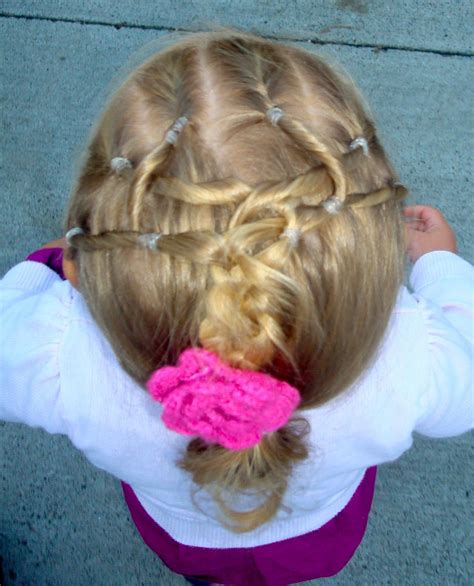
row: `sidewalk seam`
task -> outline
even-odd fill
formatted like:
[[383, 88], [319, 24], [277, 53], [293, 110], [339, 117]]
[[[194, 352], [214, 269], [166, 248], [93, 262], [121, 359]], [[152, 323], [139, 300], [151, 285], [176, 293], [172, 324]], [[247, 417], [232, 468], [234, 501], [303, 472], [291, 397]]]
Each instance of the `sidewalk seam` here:
[[[336, 45], [357, 48], [371, 49], [377, 52], [385, 52], [391, 50], [418, 53], [425, 53], [449, 57], [459, 57], [468, 58], [474, 56], [474, 51], [469, 51], [465, 52], [424, 48], [416, 48], [404, 46], [363, 43], [359, 43], [344, 41], [326, 40], [317, 38], [309, 39], [270, 35], [264, 34], [265, 38], [285, 42], [295, 42], [308, 43], [321, 46], [328, 45]], [[118, 23], [112, 23], [103, 21], [83, 19], [77, 19], [61, 17], [49, 17], [37, 15], [25, 15], [2, 12], [0, 12], [0, 18], [7, 18], [43, 21], [54, 23], [60, 23], [111, 27], [117, 30], [124, 28], [143, 30], [148, 30], [182, 32], [198, 32], [200, 29], [190, 29], [179, 27], [168, 27], [156, 25], [149, 25], [128, 23], [124, 22]]]

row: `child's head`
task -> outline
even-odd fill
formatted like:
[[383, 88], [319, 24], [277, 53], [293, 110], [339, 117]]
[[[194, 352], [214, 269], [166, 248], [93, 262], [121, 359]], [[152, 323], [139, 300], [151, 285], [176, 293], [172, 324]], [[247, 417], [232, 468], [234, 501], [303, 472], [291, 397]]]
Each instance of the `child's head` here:
[[[126, 371], [142, 385], [159, 366], [174, 363], [184, 349], [201, 345], [235, 367], [267, 372], [298, 387], [302, 398], [301, 409], [321, 405], [348, 387], [366, 369], [385, 331], [402, 280], [404, 257], [404, 242], [399, 200], [404, 190], [396, 186], [394, 173], [376, 136], [376, 130], [351, 82], [313, 54], [241, 33], [196, 34], [154, 56], [132, 73], [114, 96], [96, 128], [69, 208], [67, 227], [79, 226], [86, 233], [70, 239], [79, 273], [79, 288]], [[244, 452], [232, 452], [220, 446], [207, 446], [200, 440], [191, 440], [182, 464], [199, 484], [267, 490], [266, 504], [247, 514], [236, 514], [222, 506], [231, 521], [248, 531], [269, 519], [278, 508], [292, 465], [307, 456], [301, 429], [291, 423]], [[149, 249], [144, 244], [145, 233], [161, 233]]]

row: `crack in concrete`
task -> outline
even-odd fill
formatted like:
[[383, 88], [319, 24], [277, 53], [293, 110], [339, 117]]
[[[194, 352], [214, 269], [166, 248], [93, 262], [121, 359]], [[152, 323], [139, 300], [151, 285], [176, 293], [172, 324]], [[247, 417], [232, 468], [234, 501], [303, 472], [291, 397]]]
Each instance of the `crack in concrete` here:
[[[334, 45], [345, 46], [353, 48], [371, 49], [377, 52], [396, 51], [433, 54], [448, 57], [457, 57], [468, 58], [474, 56], [474, 51], [469, 51], [465, 52], [424, 48], [417, 48], [398, 45], [387, 45], [329, 40], [316, 38], [310, 39], [270, 35], [264, 34], [265, 38], [287, 42], [304, 42], [316, 45]], [[7, 18], [44, 21], [54, 23], [61, 23], [109, 27], [118, 30], [125, 28], [144, 30], [153, 30], [167, 32], [198, 32], [199, 29], [189, 29], [181, 27], [168, 27], [156, 25], [135, 24], [123, 22], [117, 23], [112, 23], [104, 21], [83, 19], [77, 19], [61, 17], [47, 17], [39, 15], [25, 15], [0, 12], [0, 18]]]

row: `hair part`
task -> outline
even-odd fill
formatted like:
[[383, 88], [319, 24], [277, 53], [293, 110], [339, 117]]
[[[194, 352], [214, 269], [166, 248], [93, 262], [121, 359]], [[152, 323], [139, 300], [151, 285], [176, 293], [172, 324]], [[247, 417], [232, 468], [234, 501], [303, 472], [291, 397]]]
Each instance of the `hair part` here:
[[[235, 367], [264, 371], [299, 388], [302, 399], [298, 415], [332, 399], [352, 385], [370, 363], [384, 335], [403, 276], [404, 244], [399, 190], [393, 170], [376, 135], [375, 127], [351, 82], [315, 55], [240, 32], [196, 34], [154, 56], [137, 69], [115, 94], [95, 130], [69, 206], [66, 227], [80, 226], [87, 234], [74, 237], [81, 290], [94, 317], [109, 340], [123, 368], [141, 385], [162, 365], [175, 364], [181, 352], [191, 346], [204, 346]], [[250, 531], [268, 521], [280, 507], [292, 468], [309, 455], [302, 423], [290, 423], [266, 437], [254, 448], [237, 452], [191, 439], [180, 465], [191, 474], [194, 482], [209, 489], [233, 531]], [[265, 495], [264, 503], [245, 513], [235, 510], [223, 495], [252, 489]], [[139, 234], [158, 231], [157, 252], [136, 246]], [[109, 165], [114, 157], [126, 158], [132, 164], [117, 174]], [[332, 213], [322, 204], [335, 196], [343, 207], [339, 213]], [[366, 138], [369, 151], [349, 148], [356, 136]], [[170, 141], [168, 134], [183, 115], [188, 121]], [[298, 230], [298, 241], [283, 237], [285, 230]], [[266, 114], [275, 106], [284, 114], [270, 117]]]

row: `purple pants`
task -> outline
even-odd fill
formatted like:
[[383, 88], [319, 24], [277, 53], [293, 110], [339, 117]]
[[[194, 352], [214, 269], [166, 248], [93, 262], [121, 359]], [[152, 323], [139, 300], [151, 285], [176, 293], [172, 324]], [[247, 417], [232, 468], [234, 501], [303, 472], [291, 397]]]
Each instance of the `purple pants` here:
[[63, 252], [62, 248], [50, 248], [46, 249], [41, 249], [34, 252], [30, 254], [27, 258], [27, 260], [38, 262], [46, 265], [54, 271], [64, 280], [65, 278], [62, 268]]
[[282, 586], [312, 579], [331, 576], [339, 572], [349, 562], [363, 538], [366, 528], [374, 492], [376, 476], [376, 466], [367, 470], [363, 480], [351, 500], [339, 514], [319, 529], [301, 536], [257, 547], [220, 549], [185, 546], [176, 541], [150, 517], [141, 505], [130, 486], [122, 482], [123, 492], [133, 520], [144, 541], [173, 572], [211, 582], [241, 586]]
[[[186, 546], [176, 541], [150, 517], [141, 505], [130, 486], [122, 482], [124, 496], [134, 522], [144, 541], [173, 572], [203, 580], [239, 586], [282, 586], [312, 579], [332, 576], [337, 573], [349, 562], [363, 538], [366, 528], [374, 494], [376, 475], [376, 467], [368, 469], [360, 485], [350, 501], [340, 513], [319, 529], [297, 537], [256, 547], [220, 549]], [[28, 256], [28, 260], [46, 264], [64, 279], [62, 268], [62, 250], [58, 248], [38, 250]]]

